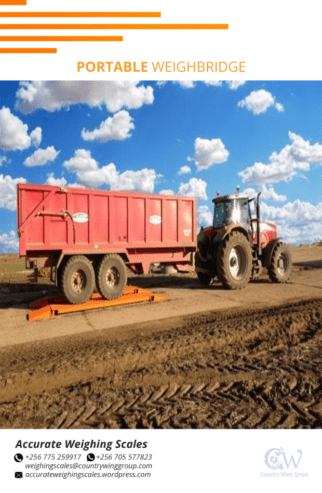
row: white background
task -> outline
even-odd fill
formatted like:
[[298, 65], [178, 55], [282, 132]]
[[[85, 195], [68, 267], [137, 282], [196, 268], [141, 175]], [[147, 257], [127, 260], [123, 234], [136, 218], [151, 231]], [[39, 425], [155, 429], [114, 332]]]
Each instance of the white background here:
[[[6, 484], [9, 491], [41, 492], [48, 491], [70, 491], [71, 489], [83, 492], [91, 490], [121, 492], [177, 492], [193, 493], [201, 491], [216, 492], [244, 491], [250, 493], [259, 491], [263, 493], [291, 491], [294, 493], [306, 491], [320, 491], [321, 473], [319, 446], [322, 431], [300, 430], [206, 430], [79, 430], [49, 430], [45, 431], [39, 430], [10, 430], [1, 432], [1, 482]], [[25, 457], [28, 452], [15, 448], [18, 440], [31, 441], [64, 441], [65, 439], [115, 441], [119, 439], [130, 441], [148, 441], [148, 446], [144, 451], [153, 455], [153, 469], [141, 472], [152, 472], [152, 478], [120, 479], [108, 478], [82, 479], [70, 478], [65, 480], [60, 478], [24, 479], [20, 480], [14, 479], [14, 471], [25, 470], [13, 460], [14, 453], [21, 452]], [[269, 448], [282, 448], [288, 460], [292, 454], [297, 463], [299, 455], [296, 450], [302, 450], [302, 457], [296, 469], [293, 465], [283, 471], [309, 473], [309, 477], [260, 477], [261, 472], [269, 473], [274, 471], [265, 466], [264, 457]], [[135, 449], [121, 450], [112, 449], [112, 453], [136, 453]], [[81, 453], [85, 458], [88, 452], [84, 452], [80, 449], [68, 449], [66, 453]], [[45, 450], [35, 449], [34, 453], [57, 453], [57, 450]], [[65, 452], [63, 447], [59, 452]], [[92, 452], [97, 453], [93, 448]]]
[[[134, 79], [133, 75], [118, 72], [109, 74], [77, 73], [77, 61], [153, 61], [159, 60], [180, 61], [246, 61], [246, 74], [194, 74], [193, 79], [309, 80], [321, 80], [320, 50], [321, 28], [321, 3], [315, 0], [303, 2], [272, 0], [268, 2], [231, 0], [213, 2], [203, 0], [193, 1], [131, 1], [119, 1], [113, 5], [102, 0], [89, 2], [29, 0], [27, 7], [2, 7], [7, 11], [67, 11], [80, 10], [103, 11], [107, 9], [121, 11], [162, 11], [161, 19], [53, 19], [1, 19], [1, 23], [110, 23], [229, 23], [229, 31], [178, 31], [126, 30], [96, 31], [60, 30], [41, 31], [1, 30], [0, 35], [124, 35], [124, 42], [87, 43], [55, 42], [38, 43], [2, 42], [0, 47], [58, 47], [58, 53], [49, 55], [0, 55], [2, 80], [38, 79], [112, 79]], [[156, 74], [151, 71], [138, 76], [143, 79], [192, 79], [192, 74]]]
[[[5, 430], [0, 432], [0, 467], [1, 487], [2, 491], [67, 491], [74, 487], [80, 492], [96, 488], [102, 491], [141, 491], [226, 492], [230, 491], [265, 492], [291, 490], [295, 492], [320, 488], [320, 458], [319, 447], [321, 434], [319, 430], [280, 431], [276, 430], [250, 431], [223, 430], [147, 431], [104, 430], [99, 432], [87, 430], [77, 432], [29, 430]], [[29, 43], [30, 47], [58, 47], [58, 55], [0, 55], [2, 80], [49, 79], [53, 80], [98, 79], [134, 79], [133, 74], [112, 73], [108, 74], [78, 74], [76, 70], [77, 61], [148, 61], [150, 67], [152, 61], [246, 61], [245, 74], [156, 74], [152, 71], [134, 76], [141, 79], [185, 79], [318, 80], [322, 79], [321, 50], [321, 3], [314, 0], [303, 2], [273, 0], [269, 2], [230, 0], [224, 2], [194, 1], [140, 1], [136, 2], [122, 1], [112, 4], [97, 0], [89, 2], [77, 2], [80, 10], [133, 10], [162, 11], [162, 19], [65, 19], [2, 19], [1, 23], [49, 22], [102, 23], [229, 23], [229, 31], [112, 31], [108, 33], [101, 31], [47, 31], [2, 31], [0, 35], [124, 35], [123, 43]], [[72, 437], [103, 440], [132, 439], [148, 440], [149, 448], [154, 457], [152, 479], [130, 481], [126, 480], [96, 480], [92, 484], [88, 480], [20, 481], [14, 479], [15, 464], [13, 460], [16, 440], [63, 440]], [[282, 447], [288, 454], [294, 454], [299, 447], [304, 452], [298, 470], [309, 473], [309, 478], [260, 478], [260, 472], [264, 470], [264, 455], [270, 447]], [[28, 0], [27, 10], [74, 10], [76, 2], [70, 0], [60, 1]], [[0, 43], [1, 47], [21, 47], [22, 43]], [[6, 11], [23, 10], [27, 7], [3, 7]]]

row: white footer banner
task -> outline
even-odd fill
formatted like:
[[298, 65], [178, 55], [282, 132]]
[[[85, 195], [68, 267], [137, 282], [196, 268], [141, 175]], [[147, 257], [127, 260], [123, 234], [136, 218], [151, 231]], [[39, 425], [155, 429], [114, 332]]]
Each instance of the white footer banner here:
[[49, 487], [65, 491], [77, 485], [77, 491], [84, 491], [97, 487], [119, 492], [132, 491], [174, 491], [195, 492], [206, 487], [208, 492], [225, 492], [242, 488], [248, 491], [277, 492], [290, 488], [295, 492], [320, 486], [321, 463], [319, 452], [321, 430], [102, 430], [2, 430], [1, 435], [0, 469], [2, 482], [11, 489], [37, 492]]

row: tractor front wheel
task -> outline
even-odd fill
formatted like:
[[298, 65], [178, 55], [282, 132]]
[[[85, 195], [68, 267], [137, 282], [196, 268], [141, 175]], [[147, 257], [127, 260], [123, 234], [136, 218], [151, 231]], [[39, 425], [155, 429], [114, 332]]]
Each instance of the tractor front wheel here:
[[250, 279], [252, 268], [252, 254], [250, 244], [246, 236], [240, 232], [235, 231], [226, 238], [225, 238], [219, 247], [217, 257], [217, 267], [219, 280], [225, 288], [236, 290], [246, 286]]
[[279, 243], [274, 250], [272, 254], [270, 263], [267, 268], [269, 276], [272, 282], [279, 283], [285, 283], [289, 281], [291, 275], [292, 265], [291, 254], [289, 248], [283, 243]]

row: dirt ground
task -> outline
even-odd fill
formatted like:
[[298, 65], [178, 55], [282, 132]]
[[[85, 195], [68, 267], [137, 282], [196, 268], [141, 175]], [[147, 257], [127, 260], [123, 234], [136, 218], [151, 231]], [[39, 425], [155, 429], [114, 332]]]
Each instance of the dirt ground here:
[[20, 259], [14, 256], [0, 256], [0, 428], [322, 428], [322, 246], [292, 248], [294, 267], [291, 282], [284, 286], [272, 284], [264, 273], [260, 280], [237, 292], [223, 290], [217, 283], [207, 288], [202, 287], [194, 275], [156, 275], [130, 279], [129, 283], [168, 295], [164, 303], [104, 309], [95, 312], [66, 315], [42, 322], [27, 322], [28, 302], [54, 290], [46, 278], [40, 278], [37, 285], [31, 285]]

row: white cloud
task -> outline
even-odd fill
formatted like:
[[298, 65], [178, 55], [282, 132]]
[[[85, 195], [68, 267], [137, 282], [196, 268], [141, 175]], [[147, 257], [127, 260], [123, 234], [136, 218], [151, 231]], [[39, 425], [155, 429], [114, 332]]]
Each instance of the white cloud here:
[[249, 198], [253, 198], [257, 196], [258, 192], [258, 191], [253, 188], [249, 187], [251, 188], [247, 188], [242, 191], [242, 193], [245, 193]]
[[223, 85], [223, 81], [213, 80], [206, 80], [205, 79], [204, 84], [208, 86], [221, 87]]
[[275, 102], [275, 107], [278, 112], [284, 112], [284, 108], [282, 104], [277, 102], [276, 104]]
[[48, 174], [45, 184], [51, 186], [65, 187], [70, 188], [84, 188], [84, 186], [77, 183], [68, 184], [66, 179], [63, 177], [57, 178], [55, 177], [53, 172], [52, 172]]
[[107, 142], [111, 140], [123, 140], [131, 136], [131, 132], [135, 127], [132, 119], [130, 115], [127, 111], [123, 110], [116, 113], [113, 117], [109, 117], [104, 121], [102, 122], [99, 128], [95, 128], [92, 132], [85, 129], [83, 129], [81, 134], [83, 139], [86, 141], [90, 141], [97, 140], [102, 143]]
[[312, 163], [322, 165], [322, 145], [318, 143], [312, 145], [309, 141], [305, 141], [302, 137], [292, 132], [289, 132], [289, 137], [292, 141], [292, 145], [287, 145], [279, 152], [273, 152], [269, 158], [270, 164], [264, 164], [258, 161], [252, 166], [238, 173], [244, 183], [252, 183], [260, 185], [271, 183], [277, 183], [283, 181], [289, 181], [300, 172], [309, 171]]
[[49, 173], [45, 184], [47, 185], [54, 186], [65, 187], [67, 184], [67, 180], [63, 177], [59, 178], [55, 178], [53, 171], [52, 173]]
[[179, 80], [177, 81], [172, 81], [177, 84], [178, 84], [185, 89], [191, 89], [195, 87], [194, 81], [190, 80]]
[[[225, 81], [225, 83], [228, 87], [229, 89], [234, 91], [236, 90], [240, 87], [244, 85], [247, 81], [243, 80], [245, 81]], [[204, 84], [209, 86], [222, 87], [223, 85], [223, 81], [213, 80], [206, 80], [208, 81], [204, 81]]]
[[117, 170], [114, 163], [111, 163], [96, 170], [85, 171], [81, 171], [76, 174], [77, 182], [88, 187], [98, 187], [104, 184], [109, 185], [111, 190], [118, 190], [139, 191], [148, 193], [152, 193], [154, 191], [154, 187], [157, 176], [155, 170], [146, 168], [138, 171], [128, 170], [122, 173]]
[[[236, 90], [247, 82], [248, 81], [225, 81], [226, 86], [227, 85], [229, 89], [234, 91]], [[172, 81], [175, 83], [186, 89], [193, 89], [195, 86], [196, 81], [182, 80], [184, 81]], [[205, 80], [201, 82], [208, 86], [219, 87], [223, 87], [224, 85], [224, 81], [216, 80]], [[167, 81], [161, 81], [157, 84], [161, 87], [165, 85]]]
[[188, 196], [193, 196], [199, 198], [197, 199], [207, 200], [206, 190], [207, 184], [207, 182], [201, 179], [198, 179], [194, 177], [190, 179], [188, 183], [181, 183], [179, 187], [178, 193], [179, 195]]
[[6, 161], [7, 163], [7, 157], [5, 156], [0, 156], [0, 168]]
[[5, 176], [2, 174], [0, 174], [0, 208], [8, 209], [12, 211], [16, 210], [17, 204], [16, 205], [17, 193], [17, 183], [26, 183], [26, 180], [23, 178], [13, 178], [9, 175]]
[[296, 201], [288, 203], [281, 207], [272, 206], [262, 203], [261, 210], [264, 219], [274, 222], [278, 227], [278, 235], [283, 237], [287, 242], [294, 243], [306, 242], [309, 243], [316, 241], [320, 241], [322, 238], [322, 202], [315, 205], [308, 202], [304, 202], [300, 200], [296, 200]]
[[113, 162], [100, 168], [96, 160], [92, 157], [90, 151], [82, 149], [77, 149], [75, 153], [74, 157], [67, 161], [63, 164], [69, 172], [76, 173], [76, 182], [87, 187], [94, 188], [104, 185], [109, 185], [112, 190], [119, 190], [138, 191], [152, 193], [154, 190], [155, 183], [158, 176], [155, 170], [146, 168], [138, 171], [128, 170], [120, 173]]
[[256, 197], [259, 191], [261, 191], [261, 195], [260, 198], [264, 200], [279, 202], [283, 202], [287, 200], [287, 196], [283, 194], [278, 194], [274, 189], [272, 185], [266, 187], [266, 185], [263, 185], [260, 190], [256, 190], [253, 188], [248, 188], [243, 191], [243, 193], [246, 193], [249, 197], [250, 198]]
[[239, 81], [235, 80], [237, 81], [226, 81], [227, 86], [228, 84], [229, 89], [234, 90], [234, 91], [245, 84], [246, 84], [247, 81], [243, 80], [244, 81]]
[[215, 164], [219, 164], [227, 161], [229, 155], [228, 151], [223, 143], [220, 138], [210, 140], [197, 137], [194, 144], [195, 148], [195, 154], [193, 158], [196, 165], [198, 171], [206, 169]]
[[162, 190], [158, 193], [161, 195], [175, 195], [174, 191], [169, 189], [164, 189], [166, 190]]
[[52, 146], [51, 146], [44, 149], [38, 149], [30, 156], [24, 161], [24, 165], [28, 167], [41, 166], [45, 165], [50, 162], [53, 162], [57, 157], [60, 151], [58, 151]]
[[71, 184], [67, 184], [66, 187], [69, 188], [81, 188], [81, 189], [85, 188], [85, 186], [78, 183], [73, 183]]
[[248, 110], [252, 112], [253, 114], [258, 115], [266, 112], [270, 106], [274, 106], [278, 112], [284, 111], [282, 104], [275, 102], [275, 97], [268, 91], [264, 89], [253, 91], [247, 96], [242, 100], [238, 102], [238, 107], [244, 107]]
[[191, 173], [191, 168], [189, 166], [185, 165], [183, 166], [181, 166], [177, 174], [180, 176], [181, 175], [187, 174]]
[[8, 233], [6, 233], [0, 234], [0, 251], [3, 253], [8, 253], [17, 252], [19, 248], [19, 241], [16, 233], [13, 229]]
[[277, 219], [283, 221], [288, 221], [293, 224], [299, 227], [308, 223], [309, 222], [321, 222], [322, 227], [322, 201], [316, 205], [314, 205], [309, 202], [304, 202], [298, 199], [293, 202], [289, 202], [281, 207], [270, 206], [263, 203], [263, 211], [265, 211], [265, 214], [274, 220]]
[[12, 114], [9, 108], [3, 107], [0, 111], [0, 149], [3, 151], [14, 151], [28, 149], [32, 145], [39, 145], [41, 141], [41, 134], [42, 132], [40, 127], [38, 127], [32, 131], [30, 135], [28, 135], [28, 125], [23, 123], [18, 117]]
[[99, 168], [98, 164], [94, 158], [92, 158], [90, 151], [83, 149], [76, 149], [74, 157], [64, 162], [63, 165], [70, 173], [77, 172], [95, 170]]
[[154, 99], [152, 86], [139, 85], [139, 81], [37, 81], [27, 82], [20, 82], [20, 87], [16, 94], [17, 98], [16, 107], [24, 113], [31, 113], [38, 109], [43, 109], [47, 111], [52, 112], [78, 104], [85, 104], [91, 107], [101, 107], [104, 105], [109, 111], [114, 112], [118, 111], [122, 108], [126, 108], [130, 109], [139, 108], [145, 104], [152, 104]]
[[261, 193], [262, 191], [261, 197], [262, 199], [270, 201], [283, 202], [287, 200], [287, 196], [284, 194], [280, 194], [275, 191], [272, 185], [267, 187], [264, 184], [262, 188], [261, 189]]
[[36, 127], [31, 133], [30, 135], [31, 143], [34, 147], [38, 147], [40, 145], [42, 138], [42, 130], [40, 127]]
[[201, 227], [201, 226], [206, 227], [210, 226], [213, 222], [213, 212], [210, 211], [208, 206], [206, 205], [199, 205], [197, 209], [197, 216], [198, 226]]

